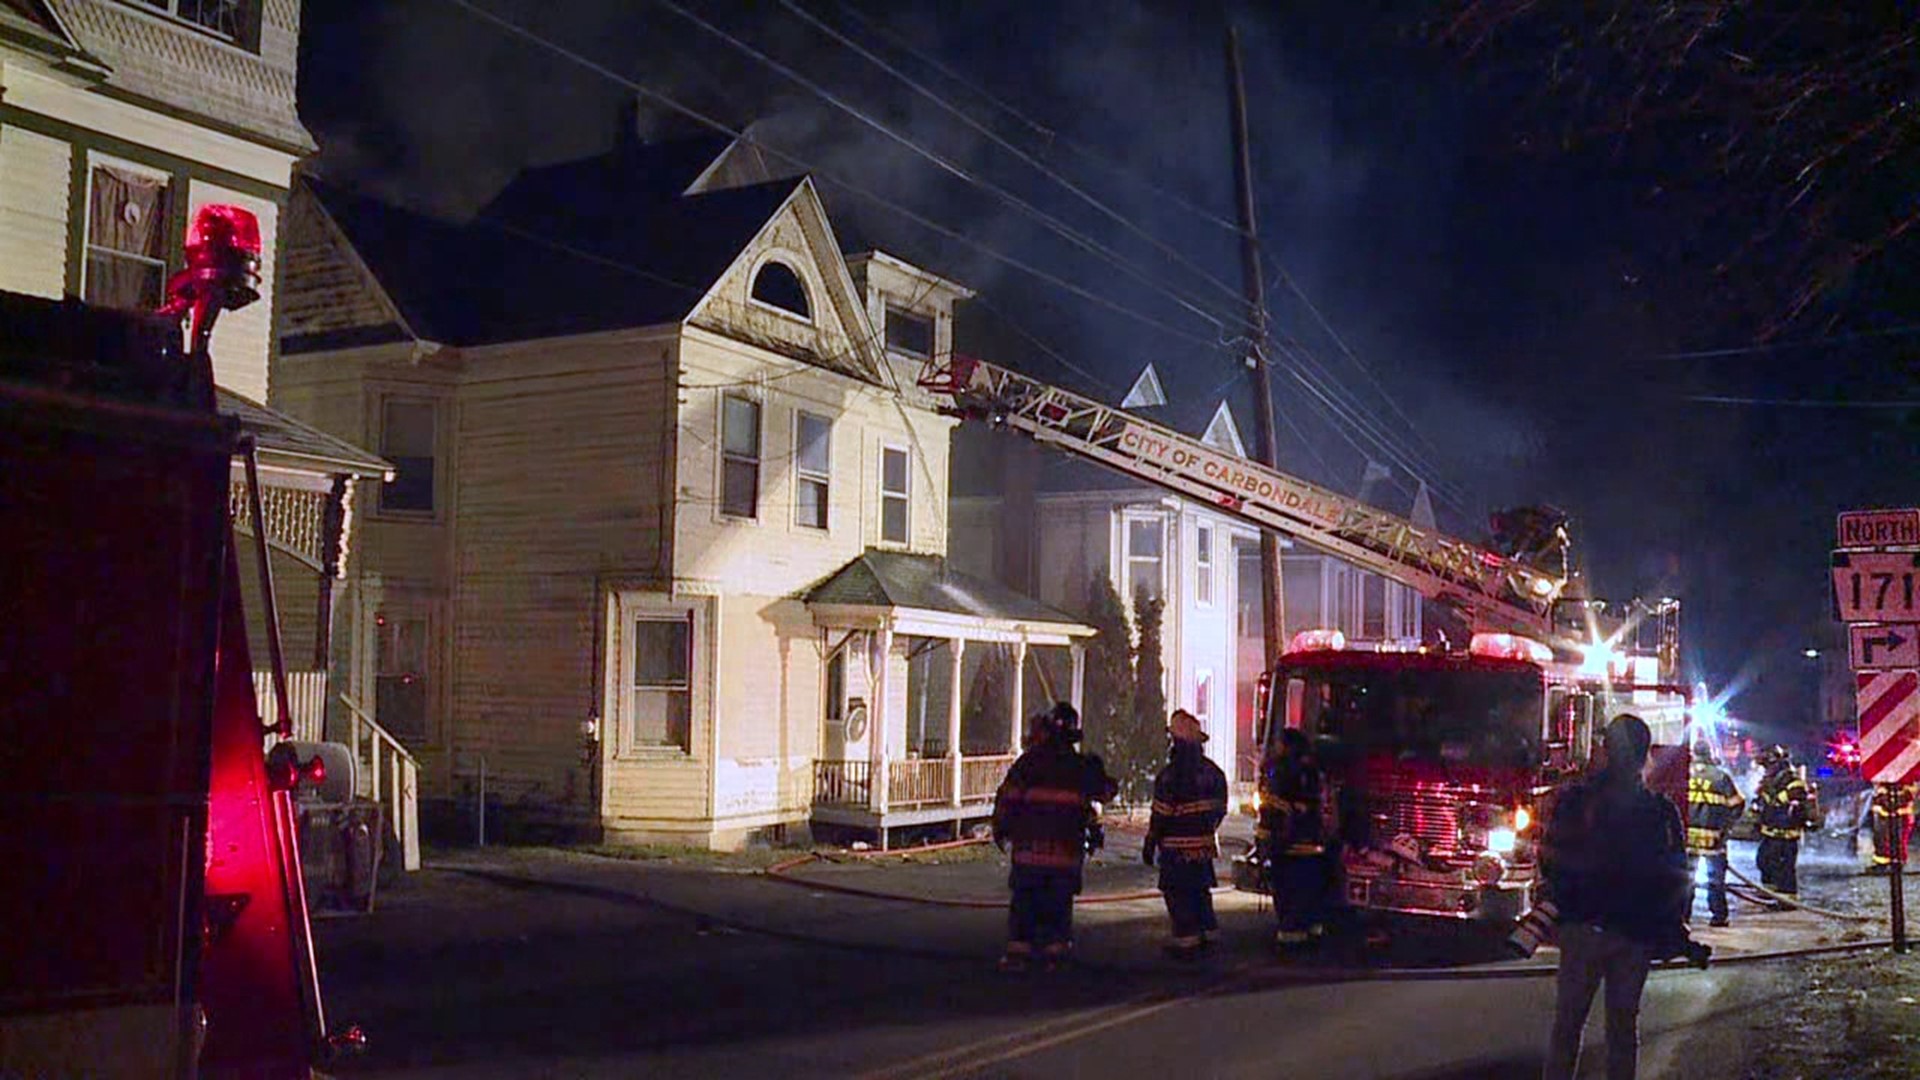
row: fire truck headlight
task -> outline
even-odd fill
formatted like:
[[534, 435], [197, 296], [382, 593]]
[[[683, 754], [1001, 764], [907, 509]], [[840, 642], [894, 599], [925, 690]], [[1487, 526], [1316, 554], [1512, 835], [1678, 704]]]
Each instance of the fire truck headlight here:
[[1521, 806], [1514, 811], [1513, 828], [1516, 833], [1526, 830], [1532, 822], [1531, 813], [1527, 807]]
[[1488, 831], [1486, 847], [1488, 851], [1501, 855], [1512, 855], [1517, 845], [1517, 834], [1513, 828], [1497, 828]]

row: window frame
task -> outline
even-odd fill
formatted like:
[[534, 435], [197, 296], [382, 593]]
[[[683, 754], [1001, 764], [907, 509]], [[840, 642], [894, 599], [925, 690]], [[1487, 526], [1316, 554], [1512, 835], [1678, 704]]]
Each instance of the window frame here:
[[122, 6], [171, 26], [181, 27], [219, 43], [250, 53], [259, 53], [265, 6], [263, 0], [239, 0], [239, 24], [237, 33], [230, 35], [218, 29], [179, 13], [180, 0], [122, 0]]
[[445, 411], [441, 397], [407, 390], [376, 391], [373, 398], [373, 421], [372, 442], [381, 458], [397, 465], [387, 449], [387, 413], [389, 406], [395, 404], [425, 406], [430, 412], [432, 424], [432, 470], [429, 506], [424, 509], [388, 506], [385, 481], [375, 488], [372, 511], [374, 517], [385, 520], [422, 522], [442, 520], [445, 484], [444, 451]]
[[1164, 603], [1168, 599], [1167, 549], [1168, 517], [1164, 512], [1130, 509], [1122, 511], [1120, 518], [1120, 579], [1124, 584], [1123, 604], [1131, 620], [1134, 608], [1133, 565], [1136, 561], [1147, 561], [1145, 557], [1136, 556], [1133, 551], [1133, 526], [1137, 524], [1150, 524], [1157, 527], [1159, 552], [1151, 558], [1157, 565], [1157, 584], [1151, 595]]
[[412, 751], [429, 750], [445, 746], [441, 718], [441, 704], [444, 691], [442, 626], [443, 616], [438, 600], [415, 589], [388, 589], [386, 595], [366, 609], [367, 627], [371, 637], [364, 669], [368, 683], [368, 693], [377, 721], [387, 726], [392, 716], [381, 716], [379, 706], [381, 680], [400, 674], [388, 672], [387, 627], [394, 624], [396, 632], [406, 623], [418, 623], [422, 640], [420, 644], [421, 677], [426, 685], [420, 733], [394, 731], [395, 736]]
[[[835, 425], [833, 417], [796, 407], [794, 411], [793, 434], [793, 518], [795, 526], [816, 533], [826, 533], [831, 531], [833, 516], [831, 507], [833, 430]], [[825, 468], [822, 472], [808, 469], [802, 461], [802, 426], [809, 419], [825, 424]], [[819, 484], [821, 496], [821, 522], [817, 524], [802, 520], [800, 493], [807, 484]]]
[[[807, 277], [798, 267], [799, 258], [787, 252], [776, 251], [768, 253], [757, 262], [747, 280], [747, 301], [749, 306], [762, 311], [771, 312], [806, 326], [816, 326], [814, 312], [816, 308], [815, 293]], [[790, 273], [798, 284], [806, 311], [801, 313], [755, 296], [762, 273], [772, 264], [778, 264]]]
[[[937, 320], [931, 315], [924, 315], [902, 306], [888, 303], [883, 310], [882, 343], [887, 352], [904, 358], [924, 361], [932, 358], [936, 351]], [[926, 331], [926, 350], [920, 353], [894, 344], [891, 331], [896, 316], [905, 321], [924, 324]]]
[[[739, 523], [758, 523], [761, 519], [760, 510], [764, 501], [766, 466], [767, 404], [759, 395], [735, 391], [720, 393], [717, 403], [714, 505], [717, 517], [723, 521]], [[728, 509], [726, 484], [727, 466], [736, 459], [746, 461], [744, 457], [727, 449], [727, 403], [730, 399], [753, 405], [755, 412], [755, 450], [751, 460], [755, 471], [753, 507], [749, 514], [739, 514]]]
[[157, 260], [160, 269], [162, 301], [165, 296], [166, 281], [182, 260], [186, 217], [185, 200], [190, 199], [188, 177], [178, 171], [147, 164], [89, 148], [81, 163], [84, 170], [84, 184], [77, 201], [77, 229], [79, 233], [77, 279], [77, 294], [84, 299], [87, 295], [89, 256], [96, 247], [115, 256], [147, 262], [149, 257], [94, 244], [92, 234], [92, 201], [95, 190], [95, 172], [102, 168], [117, 168], [163, 182], [166, 186], [166, 220], [163, 226], [163, 257]]
[[1215, 527], [1211, 522], [1197, 521], [1194, 530], [1195, 602], [1198, 607], [1211, 609], [1214, 605], [1217, 588], [1215, 562], [1213, 554], [1216, 537]]
[[[621, 629], [617, 713], [612, 739], [612, 755], [617, 760], [688, 760], [697, 757], [701, 667], [704, 648], [701, 606], [691, 603], [666, 604], [621, 604]], [[680, 624], [686, 625], [685, 676], [681, 683], [640, 684], [635, 655], [638, 639], [638, 626], [643, 623]], [[683, 743], [640, 743], [637, 739], [637, 696], [644, 691], [685, 694], [686, 719]]]
[[[879, 544], [894, 547], [909, 547], [913, 538], [912, 474], [913, 456], [910, 447], [902, 443], [881, 442], [876, 480], [879, 500], [876, 524]], [[903, 507], [903, 536], [897, 540], [887, 537], [886, 510], [889, 500], [899, 500]], [[900, 454], [904, 462], [903, 471], [904, 487], [896, 492], [887, 489], [887, 457], [891, 452]]]

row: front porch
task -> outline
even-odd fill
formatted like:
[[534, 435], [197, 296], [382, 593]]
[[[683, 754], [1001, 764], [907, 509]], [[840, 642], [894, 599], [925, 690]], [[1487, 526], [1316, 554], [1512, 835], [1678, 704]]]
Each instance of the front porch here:
[[950, 825], [953, 835], [990, 814], [995, 792], [1020, 750], [1027, 715], [1066, 700], [1079, 707], [1084, 673], [1084, 640], [1095, 632], [1066, 615], [1003, 587], [950, 570], [941, 558], [870, 551], [807, 596], [814, 620], [826, 636], [826, 709], [820, 752], [814, 765], [811, 818], [814, 824], [876, 837], [884, 848], [898, 829]]

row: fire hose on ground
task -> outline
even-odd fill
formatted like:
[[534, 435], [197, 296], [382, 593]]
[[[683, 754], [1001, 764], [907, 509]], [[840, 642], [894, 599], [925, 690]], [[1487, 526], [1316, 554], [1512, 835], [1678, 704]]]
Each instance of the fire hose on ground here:
[[1812, 914], [1843, 921], [1858, 922], [1873, 922], [1879, 920], [1874, 916], [1846, 913], [1811, 906], [1793, 897], [1782, 894], [1752, 880], [1729, 863], [1726, 871], [1751, 890], [1768, 898], [1764, 901], [1757, 899], [1744, 891], [1728, 890], [1752, 903], [1770, 903], [1806, 911]]

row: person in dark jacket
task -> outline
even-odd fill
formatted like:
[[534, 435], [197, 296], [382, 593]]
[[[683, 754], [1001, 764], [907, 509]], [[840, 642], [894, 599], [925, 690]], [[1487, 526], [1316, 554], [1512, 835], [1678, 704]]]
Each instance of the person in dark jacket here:
[[1076, 709], [1062, 702], [1034, 723], [1030, 747], [1014, 762], [996, 795], [993, 819], [993, 840], [1009, 850], [1011, 863], [1008, 943], [1000, 964], [1003, 970], [1024, 970], [1037, 954], [1049, 968], [1066, 959], [1071, 949], [1073, 897], [1080, 891], [1093, 803], [1110, 798], [1118, 787], [1096, 758], [1085, 757], [1075, 748], [1082, 735]]
[[1890, 873], [1893, 863], [1907, 863], [1908, 841], [1914, 825], [1915, 786], [1883, 784], [1876, 786], [1871, 797], [1870, 807], [1873, 854], [1868, 873]]
[[1215, 862], [1218, 852], [1215, 834], [1227, 812], [1228, 790], [1224, 772], [1205, 755], [1203, 745], [1209, 739], [1195, 715], [1183, 709], [1173, 712], [1169, 724], [1171, 743], [1168, 763], [1155, 777], [1150, 821], [1142, 852], [1143, 862], [1152, 867], [1158, 858], [1158, 881], [1172, 926], [1168, 953], [1178, 959], [1190, 959], [1199, 953], [1217, 927], [1211, 892], [1216, 883]]
[[1567, 1080], [1576, 1075], [1582, 1032], [1595, 995], [1604, 983], [1608, 1080], [1633, 1080], [1637, 1066], [1637, 1019], [1642, 992], [1653, 961], [1682, 953], [1702, 959], [1705, 951], [1686, 939], [1685, 916], [1689, 887], [1683, 826], [1674, 803], [1646, 788], [1643, 776], [1651, 745], [1651, 731], [1642, 719], [1623, 713], [1607, 726], [1604, 743], [1605, 765], [1598, 772], [1564, 790], [1555, 801], [1547, 821], [1541, 856], [1547, 888], [1559, 911], [1555, 931], [1561, 951], [1556, 987], [1556, 1009], [1544, 1074], [1545, 1080]]
[[1266, 793], [1256, 838], [1266, 848], [1273, 898], [1278, 921], [1275, 942], [1279, 947], [1301, 946], [1324, 933], [1329, 879], [1325, 863], [1322, 775], [1305, 732], [1291, 728], [1281, 731], [1277, 752], [1267, 765]]
[[1703, 738], [1695, 740], [1690, 768], [1687, 803], [1688, 811], [1686, 842], [1689, 859], [1690, 888], [1688, 910], [1691, 915], [1702, 866], [1705, 868], [1708, 904], [1712, 926], [1723, 927], [1729, 923], [1729, 908], [1726, 888], [1728, 832], [1740, 814], [1744, 802], [1728, 773], [1716, 763], [1711, 742]]
[[1794, 766], [1788, 749], [1783, 745], [1774, 745], [1763, 751], [1758, 760], [1765, 770], [1753, 803], [1758, 816], [1760, 840], [1756, 853], [1756, 862], [1764, 887], [1779, 897], [1770, 906], [1778, 911], [1798, 903], [1797, 864], [1801, 839], [1816, 814], [1813, 791]]

